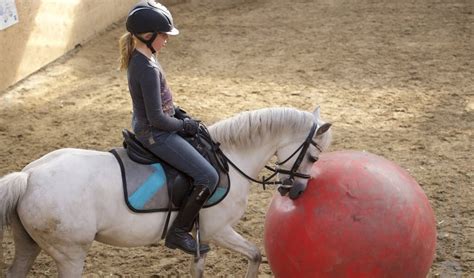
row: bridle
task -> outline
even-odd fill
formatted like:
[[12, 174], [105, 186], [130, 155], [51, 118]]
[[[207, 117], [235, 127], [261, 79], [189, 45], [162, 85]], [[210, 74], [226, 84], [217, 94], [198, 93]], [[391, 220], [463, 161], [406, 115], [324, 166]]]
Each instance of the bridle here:
[[[245, 173], [228, 158], [224, 154], [224, 156], [228, 163], [244, 177], [251, 181], [262, 185], [264, 190], [266, 187], [266, 185], [281, 185], [288, 188], [292, 186], [294, 181], [295, 177], [306, 179], [310, 179], [312, 176], [298, 172], [298, 170], [303, 160], [310, 145], [314, 146], [322, 153], [322, 149], [313, 139], [314, 135], [318, 129], [318, 125], [314, 122], [309, 133], [305, 140], [288, 158], [281, 162], [277, 162], [275, 167], [271, 167], [267, 165], [264, 167], [274, 173], [267, 177], [263, 177], [262, 180], [258, 180], [251, 177]], [[290, 170], [283, 169], [279, 167], [286, 163], [295, 156], [299, 152], [298, 156]], [[277, 174], [282, 174], [290, 176], [283, 181], [271, 181]], [[317, 158], [314, 158], [314, 161], [317, 161]]]

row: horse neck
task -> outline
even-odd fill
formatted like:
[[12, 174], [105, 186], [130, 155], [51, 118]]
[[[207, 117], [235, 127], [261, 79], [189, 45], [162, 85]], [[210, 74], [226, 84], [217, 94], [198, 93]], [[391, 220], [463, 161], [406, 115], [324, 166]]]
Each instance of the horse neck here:
[[261, 145], [249, 147], [244, 149], [240, 148], [240, 149], [233, 147], [222, 146], [223, 150], [227, 155], [231, 161], [245, 173], [251, 177], [256, 178], [260, 172], [276, 152], [277, 142], [266, 142], [266, 144], [261, 144]]
[[[278, 149], [282, 148], [288, 144], [304, 140], [304, 133], [297, 134], [289, 130], [282, 130], [280, 131], [258, 134], [254, 135], [259, 137], [254, 139], [252, 144], [232, 144], [231, 142], [227, 141], [221, 145], [222, 149], [229, 159], [247, 175], [255, 179], [259, 180], [259, 175], [260, 173], [276, 153]], [[232, 186], [242, 194], [242, 196], [247, 196], [252, 185], [251, 181], [239, 173], [231, 167], [231, 174]]]
[[246, 173], [252, 177], [256, 177], [266, 164], [276, 152], [278, 148], [299, 139], [299, 135], [295, 134], [295, 130], [302, 129], [309, 129], [310, 125], [313, 121], [313, 116], [311, 113], [299, 111], [295, 109], [287, 108], [271, 108], [242, 113], [232, 118], [222, 121], [211, 126], [209, 130], [213, 138], [222, 144], [222, 148], [229, 158], [240, 168]]

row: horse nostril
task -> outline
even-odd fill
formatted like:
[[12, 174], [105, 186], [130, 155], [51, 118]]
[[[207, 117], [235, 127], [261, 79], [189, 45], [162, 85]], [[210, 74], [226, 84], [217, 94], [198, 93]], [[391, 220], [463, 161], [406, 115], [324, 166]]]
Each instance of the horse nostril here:
[[278, 189], [277, 189], [281, 196], [283, 196], [287, 195], [290, 190], [290, 188], [288, 187], [278, 187]]
[[307, 184], [301, 183], [295, 183], [291, 189], [289, 191], [289, 197], [293, 200], [295, 200], [300, 197], [300, 196], [305, 190], [307, 186]]

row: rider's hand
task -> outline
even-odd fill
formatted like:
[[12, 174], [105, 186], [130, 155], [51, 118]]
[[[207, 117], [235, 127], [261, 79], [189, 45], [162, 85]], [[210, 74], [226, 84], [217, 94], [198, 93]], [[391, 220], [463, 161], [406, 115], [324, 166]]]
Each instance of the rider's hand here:
[[183, 133], [187, 136], [193, 136], [197, 134], [199, 127], [199, 122], [196, 121], [190, 118], [185, 118], [183, 121]]
[[187, 118], [192, 118], [186, 113], [187, 112], [178, 106], [175, 106], [174, 113], [175, 111], [174, 117], [178, 119], [183, 120]]

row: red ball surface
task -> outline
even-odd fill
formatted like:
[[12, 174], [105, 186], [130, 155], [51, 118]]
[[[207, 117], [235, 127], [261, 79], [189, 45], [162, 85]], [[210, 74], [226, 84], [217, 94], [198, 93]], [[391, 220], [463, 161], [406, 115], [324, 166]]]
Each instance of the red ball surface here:
[[312, 169], [314, 178], [310, 180], [307, 189], [299, 198], [295, 200], [275, 194], [266, 217], [264, 240], [266, 254], [273, 273], [276, 277], [426, 277], [434, 257], [436, 241], [436, 229], [434, 213], [424, 192], [415, 180], [403, 169], [391, 161], [376, 155], [365, 152], [351, 151], [339, 151], [322, 154], [319, 161], [314, 164]]

